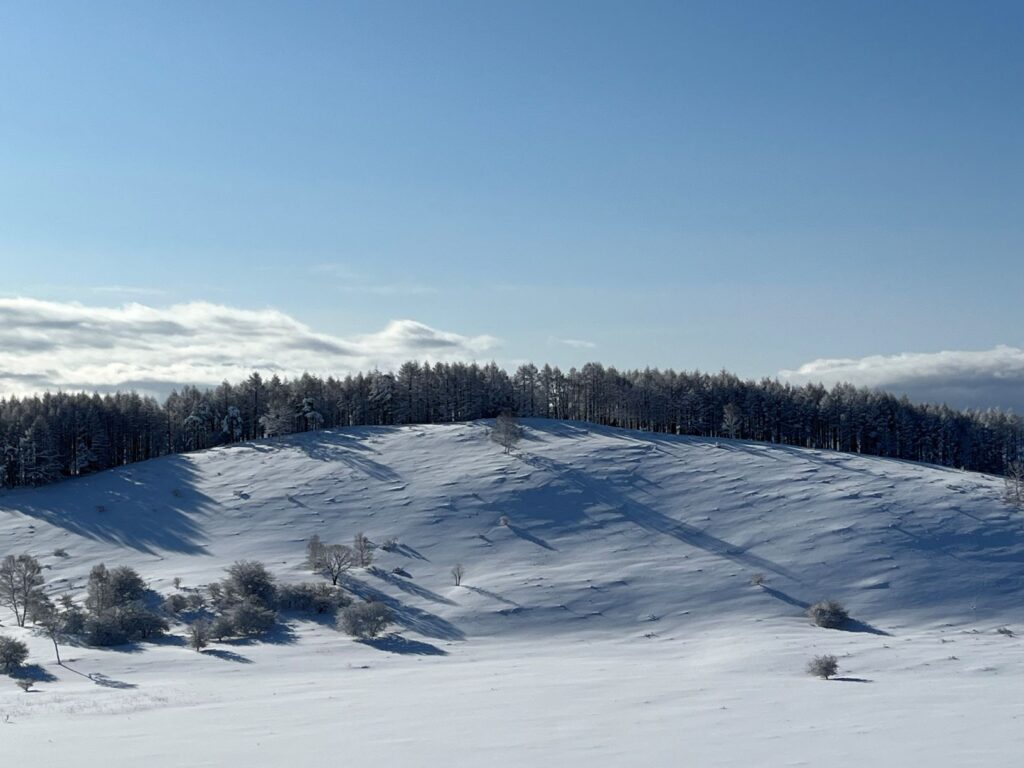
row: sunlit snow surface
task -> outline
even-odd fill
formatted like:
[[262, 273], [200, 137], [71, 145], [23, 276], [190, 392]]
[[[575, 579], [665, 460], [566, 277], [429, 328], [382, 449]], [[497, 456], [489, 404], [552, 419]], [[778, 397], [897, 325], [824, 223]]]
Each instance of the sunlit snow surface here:
[[[5, 610], [1, 632], [28, 640], [41, 682], [28, 694], [0, 678], [0, 754], [13, 765], [290, 766], [309, 760], [395, 766], [555, 766], [1014, 765], [1024, 758], [1023, 640], [995, 630], [1023, 628], [1024, 517], [1000, 501], [1001, 481], [987, 476], [895, 461], [734, 441], [671, 437], [560, 422], [528, 421], [524, 439], [511, 457], [489, 440], [486, 423], [319, 432], [157, 460], [41, 489], [0, 494], [0, 554], [30, 552], [45, 562], [48, 590], [79, 593], [92, 564], [132, 565], [160, 592], [207, 584], [235, 559], [261, 559], [285, 582], [315, 579], [301, 568], [308, 536], [347, 544], [359, 530], [378, 543], [397, 537], [397, 552], [376, 551], [376, 569], [352, 571], [347, 587], [357, 595], [388, 601], [397, 612], [399, 634], [372, 646], [356, 643], [330, 626], [290, 615], [266, 642], [213, 644], [203, 655], [185, 648], [180, 624], [167, 642], [114, 650], [65, 647], [66, 669], [55, 665], [48, 640], [16, 628]], [[845, 632], [815, 628], [803, 616], [803, 605], [829, 596], [844, 602], [855, 620]], [[820, 681], [803, 672], [809, 657], [825, 652], [840, 657], [840, 680]], [[455, 588], [449, 571], [457, 562], [465, 566], [463, 585]], [[749, 584], [754, 573], [765, 574], [764, 587]], [[400, 565], [412, 578], [391, 574]]]

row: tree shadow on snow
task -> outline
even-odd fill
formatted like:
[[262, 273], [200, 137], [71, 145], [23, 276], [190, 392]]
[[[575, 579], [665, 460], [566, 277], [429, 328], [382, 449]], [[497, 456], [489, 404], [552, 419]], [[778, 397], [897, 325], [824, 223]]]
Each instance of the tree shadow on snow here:
[[34, 682], [55, 682], [58, 678], [50, 672], [38, 664], [27, 664], [19, 667], [11, 673], [11, 676], [18, 679], [30, 680]]
[[516, 607], [521, 607], [518, 603], [503, 597], [497, 593], [481, 588], [467, 585], [463, 585], [465, 589], [466, 589], [504, 604]]
[[196, 490], [196, 470], [185, 455], [162, 457], [157, 463], [147, 462], [68, 480], [27, 493], [15, 492], [5, 498], [5, 507], [81, 537], [126, 547], [150, 554], [166, 551], [188, 554], [206, 554], [200, 518], [217, 506], [209, 496]]
[[352, 576], [345, 578], [345, 589], [364, 600], [382, 603], [393, 611], [395, 623], [422, 636], [445, 640], [465, 640], [465, 634], [455, 625], [443, 618], [425, 610], [408, 605]]
[[864, 633], [882, 636], [892, 636], [890, 633], [865, 622], [851, 618], [846, 621], [838, 629], [842, 631], [854, 633]]
[[139, 687], [135, 684], [129, 683], [113, 679], [101, 673], [83, 673], [70, 666], [66, 662], [60, 665], [64, 669], [85, 678], [102, 687], [120, 689], [133, 689]]
[[805, 611], [810, 607], [810, 603], [799, 600], [781, 591], [763, 584], [761, 588], [763, 592], [787, 604]]
[[[849, 618], [840, 626], [833, 628], [839, 631], [873, 634], [883, 636], [891, 636], [889, 633], [863, 621]], [[811, 604], [793, 597], [782, 591], [766, 585], [761, 585], [762, 591], [772, 597], [805, 612]]]
[[455, 602], [426, 588], [406, 579], [401, 578], [396, 575], [387, 572], [379, 568], [374, 567], [370, 569], [370, 573], [391, 585], [405, 592], [429, 601], [449, 605], [458, 605]]
[[315, 437], [308, 433], [298, 436], [279, 438], [279, 444], [297, 449], [314, 460], [326, 462], [338, 462], [375, 480], [383, 482], [398, 483], [402, 482], [401, 475], [385, 464], [375, 460], [366, 455], [376, 453], [371, 447], [354, 437], [334, 432], [316, 433]]
[[297, 640], [295, 633], [287, 623], [278, 620], [272, 628], [263, 634], [247, 637], [223, 640], [222, 643], [237, 646], [245, 646], [261, 644], [282, 645], [293, 645]]
[[244, 664], [253, 664], [252, 660], [245, 656], [232, 651], [222, 649], [206, 648], [201, 651], [202, 655], [208, 656], [226, 661], [234, 662]]
[[506, 526], [518, 537], [550, 551], [557, 551], [557, 549], [542, 539], [530, 533], [526, 530], [519, 526], [510, 523]]
[[870, 679], [861, 678], [855, 677], [842, 677], [833, 677], [829, 680], [840, 682], [865, 683], [873, 683], [874, 681]]
[[[570, 486], [572, 499], [570, 503], [577, 511], [574, 518], [585, 519], [587, 508], [602, 507], [617, 514], [627, 521], [646, 530], [669, 536], [685, 544], [756, 570], [770, 571], [800, 583], [799, 577], [784, 566], [749, 552], [747, 548], [714, 536], [695, 526], [673, 518], [635, 499], [613, 486], [606, 480], [549, 457], [527, 456], [524, 461], [547, 471]], [[566, 499], [562, 497], [558, 515], [559, 522], [569, 522], [565, 512]], [[530, 504], [531, 510], [544, 510], [544, 505]]]
[[411, 559], [415, 559], [427, 562], [430, 560], [427, 558], [412, 547], [406, 544], [397, 544], [391, 551], [405, 556]]
[[394, 634], [383, 637], [357, 641], [380, 651], [404, 655], [439, 656], [447, 656], [448, 652], [429, 643], [413, 640]]

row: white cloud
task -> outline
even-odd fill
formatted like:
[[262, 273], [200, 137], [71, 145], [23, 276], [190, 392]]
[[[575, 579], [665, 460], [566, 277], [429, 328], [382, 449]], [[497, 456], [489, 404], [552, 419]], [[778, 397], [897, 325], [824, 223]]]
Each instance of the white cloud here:
[[107, 391], [132, 387], [153, 394], [163, 394], [182, 384], [215, 385], [224, 380], [239, 380], [254, 370], [292, 376], [304, 372], [339, 375], [375, 367], [389, 370], [405, 360], [471, 360], [498, 345], [494, 336], [468, 336], [437, 330], [413, 320], [395, 320], [376, 333], [345, 338], [319, 333], [284, 313], [274, 309], [246, 310], [203, 302], [196, 302], [158, 308], [132, 303], [113, 308], [19, 298], [0, 298], [0, 395], [25, 394], [58, 389]]
[[593, 342], [579, 339], [565, 338], [549, 337], [549, 343], [563, 345], [579, 349], [592, 349], [597, 347], [597, 344]]
[[795, 383], [819, 382], [829, 385], [842, 382], [894, 391], [924, 402], [945, 402], [953, 406], [981, 408], [996, 406], [1024, 412], [1024, 349], [1001, 345], [989, 350], [973, 351], [945, 351], [933, 353], [906, 353], [888, 356], [877, 355], [856, 359], [818, 359], [802, 365], [797, 369], [780, 371], [780, 377]]

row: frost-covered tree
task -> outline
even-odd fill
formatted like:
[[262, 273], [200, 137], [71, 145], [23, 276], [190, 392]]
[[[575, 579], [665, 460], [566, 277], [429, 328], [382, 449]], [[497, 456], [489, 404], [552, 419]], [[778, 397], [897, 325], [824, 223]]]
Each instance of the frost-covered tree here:
[[307, 541], [306, 552], [306, 564], [309, 569], [315, 573], [319, 572], [324, 548], [325, 546], [319, 536], [315, 534]]
[[352, 550], [354, 554], [355, 564], [360, 567], [368, 567], [372, 564], [373, 558], [373, 545], [363, 532], [359, 532], [354, 537]]
[[305, 397], [302, 402], [301, 417], [305, 430], [317, 430], [322, 428], [324, 423], [323, 416], [317, 411], [313, 398]]
[[723, 413], [722, 430], [725, 435], [731, 438], [736, 438], [740, 433], [742, 426], [742, 410], [734, 403], [729, 403], [724, 406]]
[[241, 560], [236, 562], [227, 568], [228, 577], [222, 582], [223, 602], [229, 603], [249, 602], [262, 607], [268, 607], [274, 605], [276, 594], [276, 579], [261, 562]]
[[279, 436], [293, 432], [294, 430], [293, 424], [294, 420], [290, 410], [285, 406], [273, 406], [260, 419], [260, 424], [265, 435], [269, 437]]
[[491, 433], [492, 439], [503, 447], [505, 454], [509, 454], [521, 437], [521, 429], [514, 416], [509, 413], [502, 413], [497, 416], [495, 420], [495, 425]]
[[227, 437], [230, 442], [237, 442], [242, 438], [244, 426], [241, 412], [238, 407], [232, 405], [228, 407], [227, 412], [222, 421], [222, 431]]
[[188, 626], [188, 640], [189, 646], [198, 652], [208, 645], [210, 641], [211, 630], [211, 626], [209, 621], [205, 619], [199, 619]]
[[390, 609], [382, 603], [376, 602], [365, 602], [363, 603], [355, 603], [342, 610], [339, 614], [337, 623], [339, 629], [350, 635], [363, 639], [369, 639], [377, 637], [393, 620], [393, 615]]
[[43, 595], [40, 588], [43, 583], [40, 563], [32, 556], [24, 554], [19, 556], [9, 555], [0, 563], [0, 604], [10, 608], [14, 614], [17, 625], [23, 627], [33, 605], [42, 601]]
[[7, 675], [22, 665], [28, 659], [28, 648], [26, 644], [19, 640], [5, 636], [0, 636], [0, 670]]
[[838, 663], [837, 658], [833, 655], [823, 655], [815, 657], [808, 663], [807, 668], [808, 673], [826, 680], [837, 674], [838, 668]]
[[332, 585], [337, 585], [340, 577], [350, 569], [355, 561], [355, 555], [352, 549], [344, 545], [335, 544], [323, 546], [320, 554], [318, 571], [327, 578], [331, 579]]
[[290, 380], [254, 374], [241, 383], [225, 383], [207, 391], [189, 385], [171, 393], [163, 404], [128, 391], [104, 396], [62, 392], [27, 398], [0, 398], [0, 486], [41, 485], [67, 477], [165, 455], [268, 434], [282, 435], [303, 430], [367, 424], [434, 423], [493, 418], [500, 415], [581, 420], [622, 428], [713, 437], [727, 435], [742, 439], [884, 456], [1006, 475], [1015, 461], [1024, 461], [1024, 418], [1002, 410], [957, 411], [942, 405], [912, 403], [905, 398], [843, 384], [827, 388], [815, 383], [796, 387], [771, 379], [747, 382], [731, 374], [642, 369], [624, 371], [594, 363], [566, 371], [550, 366], [521, 365], [512, 375], [493, 364], [409, 362], [396, 372], [376, 371], [326, 379], [306, 375]]
[[1006, 500], [1013, 504], [1024, 507], [1024, 460], [1015, 460], [1008, 463], [1005, 478], [1005, 496]]

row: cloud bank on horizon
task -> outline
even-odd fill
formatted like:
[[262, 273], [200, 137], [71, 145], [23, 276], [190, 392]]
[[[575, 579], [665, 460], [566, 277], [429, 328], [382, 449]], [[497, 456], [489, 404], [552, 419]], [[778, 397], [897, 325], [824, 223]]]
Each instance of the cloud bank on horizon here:
[[[111, 392], [130, 389], [160, 397], [184, 385], [215, 386], [225, 380], [240, 381], [255, 369], [266, 375], [296, 376], [304, 372], [339, 376], [372, 369], [393, 370], [406, 360], [471, 361], [486, 356], [499, 345], [497, 338], [487, 335], [470, 336], [439, 330], [412, 320], [393, 320], [378, 332], [346, 338], [317, 332], [289, 315], [276, 309], [247, 310], [205, 302], [190, 302], [159, 308], [132, 302], [115, 308], [23, 298], [0, 298], [0, 397], [35, 394], [50, 390]], [[1007, 407], [1024, 414], [1024, 348], [1000, 346], [988, 350], [880, 355], [854, 359], [818, 359], [777, 375], [792, 384], [822, 383], [828, 386], [843, 382], [891, 391], [921, 402], [944, 402], [959, 408]], [[550, 343], [594, 349], [594, 342], [551, 338]]]
[[237, 381], [254, 371], [291, 377], [305, 372], [337, 376], [375, 368], [390, 369], [409, 359], [436, 361], [473, 360], [498, 345], [493, 336], [469, 336], [438, 330], [412, 320], [393, 320], [378, 332], [346, 339], [317, 332], [283, 312], [274, 309], [246, 310], [204, 302], [193, 302], [158, 308], [132, 303], [113, 308], [21, 298], [0, 298], [0, 396], [34, 394], [49, 390], [108, 392], [129, 389], [161, 397], [181, 385], [214, 386], [225, 380]]
[[913, 401], [945, 403], [958, 408], [1011, 408], [1018, 413], [1024, 413], [1024, 348], [1000, 345], [988, 350], [974, 351], [944, 351], [932, 353], [906, 353], [888, 356], [877, 355], [854, 359], [818, 359], [802, 365], [797, 369], [780, 371], [780, 378], [795, 384], [822, 383], [828, 386], [843, 382], [905, 394]]

